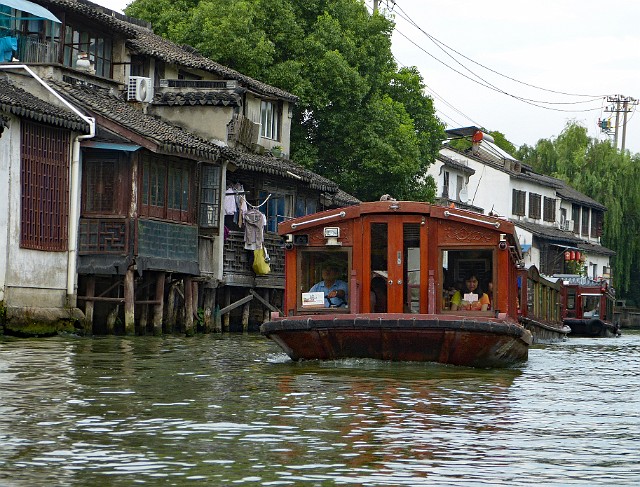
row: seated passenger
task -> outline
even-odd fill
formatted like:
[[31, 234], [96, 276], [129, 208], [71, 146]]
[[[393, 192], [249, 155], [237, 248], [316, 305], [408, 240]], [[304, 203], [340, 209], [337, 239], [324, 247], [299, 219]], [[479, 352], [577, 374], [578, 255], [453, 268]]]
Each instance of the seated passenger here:
[[458, 291], [451, 297], [451, 310], [462, 310], [485, 311], [487, 310], [490, 303], [488, 295], [479, 288], [479, 282], [477, 276], [473, 273], [471, 273], [466, 276], [462, 292]]
[[325, 264], [322, 268], [322, 280], [311, 287], [310, 292], [323, 292], [325, 297], [325, 303], [324, 305], [326, 308], [347, 307], [348, 291], [347, 283], [339, 279], [338, 278], [340, 272], [338, 266], [331, 264]]

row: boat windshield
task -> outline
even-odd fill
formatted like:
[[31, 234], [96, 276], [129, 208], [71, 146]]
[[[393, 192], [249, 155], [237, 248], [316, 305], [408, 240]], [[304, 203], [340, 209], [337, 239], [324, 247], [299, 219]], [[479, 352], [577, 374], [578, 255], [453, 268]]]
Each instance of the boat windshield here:
[[474, 249], [470, 250], [443, 250], [441, 254], [442, 270], [441, 282], [443, 291], [442, 304], [442, 310], [461, 311], [484, 311], [491, 310], [494, 298], [493, 293], [493, 251], [489, 249], [485, 250]]
[[344, 311], [350, 308], [349, 294], [349, 278], [351, 265], [349, 248], [332, 251], [317, 251], [313, 249], [300, 252], [298, 275], [298, 309], [307, 310], [312, 309], [330, 311]]

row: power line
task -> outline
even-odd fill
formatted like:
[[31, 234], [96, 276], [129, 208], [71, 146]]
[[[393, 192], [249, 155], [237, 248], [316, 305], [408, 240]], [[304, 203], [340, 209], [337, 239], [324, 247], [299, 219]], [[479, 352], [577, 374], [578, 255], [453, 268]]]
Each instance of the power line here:
[[425, 31], [394, 1], [394, 5], [403, 13], [398, 15], [415, 27], [430, 39], [436, 45], [445, 47], [451, 51], [473, 63], [495, 74], [510, 80], [529, 87], [552, 93], [580, 97], [586, 97], [594, 99], [599, 99], [608, 95], [592, 95], [571, 93], [544, 88], [522, 81], [501, 73], [478, 62], [461, 53], [460, 52], [434, 37]]

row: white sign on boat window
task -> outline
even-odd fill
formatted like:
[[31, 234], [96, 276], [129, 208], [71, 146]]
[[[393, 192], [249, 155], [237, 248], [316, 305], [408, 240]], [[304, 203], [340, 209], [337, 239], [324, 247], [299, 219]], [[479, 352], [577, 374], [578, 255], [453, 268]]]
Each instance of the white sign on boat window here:
[[302, 294], [302, 307], [324, 307], [324, 292], [306, 292]]

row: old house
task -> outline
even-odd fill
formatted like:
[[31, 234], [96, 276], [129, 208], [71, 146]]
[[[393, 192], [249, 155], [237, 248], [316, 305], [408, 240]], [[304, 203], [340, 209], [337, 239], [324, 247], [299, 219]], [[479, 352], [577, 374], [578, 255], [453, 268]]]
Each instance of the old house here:
[[504, 216], [516, 225], [521, 245], [524, 252], [526, 265], [535, 265], [542, 273], [550, 275], [575, 272], [578, 267], [584, 267], [591, 279], [611, 278], [609, 258], [615, 253], [601, 245], [600, 240], [606, 207], [569, 186], [564, 181], [537, 173], [529, 166], [514, 158], [494, 144], [492, 138], [476, 127], [466, 127], [446, 131], [451, 138], [477, 138], [470, 150], [462, 152], [447, 144], [443, 146], [435, 163], [428, 170], [437, 183], [437, 194], [443, 202], [480, 212]]
[[[206, 330], [216, 325], [216, 309], [225, 308], [222, 324], [229, 326], [229, 313], [235, 313], [245, 327], [252, 318], [259, 321], [272, 309], [276, 309], [284, 283], [279, 239], [274, 228], [282, 219], [356, 201], [331, 182], [288, 160], [290, 114], [297, 97], [220, 65], [183, 46], [178, 46], [154, 34], [150, 25], [85, 1], [36, 0], [22, 11], [0, 1], [0, 35], [12, 49], [0, 65], [0, 75], [9, 87], [31, 93], [30, 103], [49, 103], [39, 116], [46, 121], [70, 112], [64, 138], [77, 141], [76, 152], [65, 146], [58, 151], [68, 168], [68, 182], [57, 190], [62, 196], [54, 209], [69, 228], [66, 249], [69, 265], [53, 274], [65, 273], [65, 307], [81, 314], [86, 332], [158, 333], [175, 329], [192, 332], [198, 323]], [[257, 277], [251, 267], [252, 251], [245, 249], [242, 209], [257, 208], [266, 218], [264, 241], [271, 258], [271, 274]], [[16, 150], [23, 118], [15, 119], [20, 100], [9, 98], [2, 107], [2, 123], [8, 126], [0, 143], [14, 171], [25, 160], [24, 149]], [[5, 308], [14, 306], [5, 279], [0, 282]], [[7, 180], [7, 193], [12, 194], [25, 172]], [[15, 265], [6, 257], [0, 277]], [[23, 249], [7, 225], [7, 238]], [[48, 247], [37, 250], [55, 261]], [[228, 211], [232, 200], [236, 211]], [[47, 136], [58, 141], [58, 134]]]

